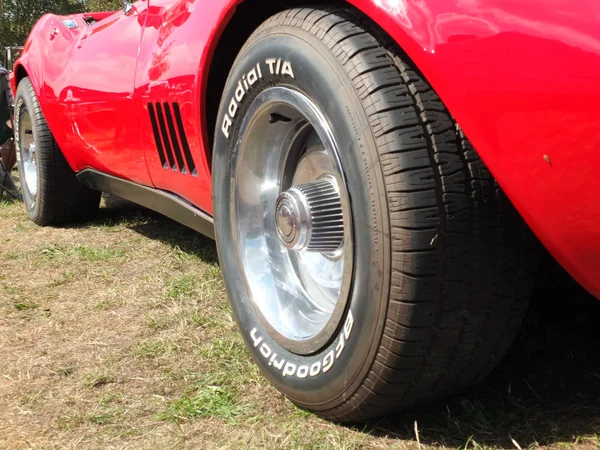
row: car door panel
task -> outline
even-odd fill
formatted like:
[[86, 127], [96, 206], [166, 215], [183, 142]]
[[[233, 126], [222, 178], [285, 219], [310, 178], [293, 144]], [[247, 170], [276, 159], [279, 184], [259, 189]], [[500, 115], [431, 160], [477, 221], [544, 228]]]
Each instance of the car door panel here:
[[144, 156], [133, 95], [135, 74], [147, 2], [143, 0], [136, 2], [132, 11], [127, 15], [120, 11], [92, 25], [78, 24], [82, 29], [78, 41], [72, 47], [69, 64], [57, 65], [53, 71], [46, 71], [52, 78], [52, 89], [49, 93], [65, 125], [55, 130], [56, 138], [64, 152], [71, 155], [70, 161], [76, 170], [92, 167], [110, 174], [145, 184], [151, 184]]
[[201, 60], [211, 28], [205, 25], [212, 15], [199, 14], [198, 0], [152, 0], [146, 12], [147, 16], [137, 66], [135, 97], [140, 120], [140, 130], [150, 175], [155, 186], [177, 194], [210, 213], [212, 209], [211, 202], [211, 177], [203, 140], [200, 85], [197, 78], [202, 70]]

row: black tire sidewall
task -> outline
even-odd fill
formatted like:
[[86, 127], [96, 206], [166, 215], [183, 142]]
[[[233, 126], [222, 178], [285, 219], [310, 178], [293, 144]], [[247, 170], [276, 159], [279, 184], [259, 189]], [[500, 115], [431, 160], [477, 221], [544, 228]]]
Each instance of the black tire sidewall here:
[[[362, 383], [372, 364], [380, 344], [388, 303], [389, 292], [390, 236], [386, 197], [382, 171], [368, 119], [348, 75], [324, 43], [306, 31], [288, 25], [268, 29], [252, 37], [239, 56], [226, 83], [218, 118], [213, 157], [213, 199], [217, 244], [223, 276], [233, 310], [245, 341], [260, 367], [270, 381], [296, 403], [314, 410], [327, 410], [337, 407], [352, 395]], [[336, 335], [329, 344], [314, 355], [302, 356], [291, 353], [272, 339], [258, 318], [249, 288], [241, 272], [234, 243], [235, 226], [232, 222], [230, 202], [234, 184], [231, 158], [243, 119], [254, 98], [267, 87], [283, 85], [302, 91], [317, 105], [328, 119], [336, 139], [351, 201], [354, 241], [354, 274], [348, 306]], [[263, 78], [250, 88], [238, 108], [227, 138], [221, 129], [225, 112], [239, 82], [258, 62], [262, 66]], [[290, 62], [294, 76], [271, 74], [265, 61], [271, 57]], [[272, 364], [282, 359], [298, 368], [293, 376], [284, 376], [283, 371]], [[326, 372], [322, 370], [313, 376], [298, 377], [300, 367], [317, 368], [331, 367]], [[335, 360], [330, 366], [328, 356], [333, 350]], [[343, 339], [343, 350], [337, 355]]]
[[[26, 211], [31, 220], [35, 222], [40, 213], [40, 208], [42, 192], [42, 182], [43, 184], [40, 162], [41, 153], [45, 150], [39, 144], [39, 118], [36, 112], [35, 103], [37, 103], [37, 99], [32, 97], [33, 89], [29, 78], [24, 78], [19, 84], [15, 101], [15, 113], [14, 117], [15, 131], [15, 144], [18, 157], [18, 166], [19, 176], [21, 180], [23, 198]], [[23, 162], [20, 137], [21, 119], [24, 110], [27, 111], [31, 120], [33, 137], [36, 144], [38, 179], [37, 193], [34, 200], [27, 186], [23, 186], [25, 179], [25, 172]], [[34, 201], [33, 208], [29, 206], [33, 201]]]

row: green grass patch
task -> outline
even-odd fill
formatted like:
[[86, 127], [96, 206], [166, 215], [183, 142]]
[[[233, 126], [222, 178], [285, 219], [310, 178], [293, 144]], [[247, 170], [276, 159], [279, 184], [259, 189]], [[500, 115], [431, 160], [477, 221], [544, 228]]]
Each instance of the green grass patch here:
[[208, 315], [203, 312], [198, 310], [195, 310], [190, 313], [188, 317], [190, 322], [195, 325], [199, 327], [206, 328], [220, 328], [225, 323], [221, 318], [217, 318], [211, 315]]
[[190, 235], [190, 237], [183, 242], [183, 248], [178, 244], [171, 245], [172, 249], [172, 256], [174, 260], [181, 263], [194, 262], [201, 262], [208, 265], [217, 266], [218, 268], [218, 259], [216, 249], [213, 242], [199, 235]]
[[64, 246], [56, 244], [49, 244], [51, 245], [44, 246], [41, 250], [42, 255], [48, 259], [55, 259], [60, 258], [65, 256], [68, 250]]
[[76, 427], [80, 426], [85, 422], [85, 418], [78, 414], [63, 414], [58, 417], [56, 424], [57, 428], [61, 430], [70, 430]]
[[247, 352], [241, 339], [236, 336], [228, 336], [221, 338], [216, 338], [208, 342], [200, 348], [199, 352], [202, 357], [213, 359], [217, 359], [221, 361], [237, 361], [249, 358], [249, 354]]
[[66, 378], [72, 375], [75, 370], [76, 370], [77, 366], [69, 364], [64, 366], [59, 367], [58, 372], [59, 373], [61, 377]]
[[109, 260], [122, 257], [127, 253], [124, 249], [108, 245], [100, 247], [91, 247], [79, 244], [72, 247], [68, 247], [57, 244], [51, 244], [42, 248], [41, 253], [48, 259], [58, 259], [62, 258], [75, 257], [89, 261], [98, 261]]
[[38, 306], [40, 305], [33, 303], [15, 303], [14, 305], [15, 309], [19, 310], [20, 311], [34, 310], [40, 307]]
[[100, 406], [106, 407], [110, 405], [119, 401], [122, 401], [126, 399], [126, 396], [122, 393], [116, 393], [118, 394], [111, 393], [111, 394], [104, 395], [100, 401]]
[[109, 246], [97, 248], [89, 247], [81, 245], [77, 245], [71, 249], [70, 253], [77, 256], [90, 261], [99, 261], [112, 259], [121, 257], [125, 255], [125, 250], [121, 248], [116, 248]]
[[110, 215], [105, 217], [101, 217], [90, 224], [90, 228], [97, 228], [103, 231], [114, 233], [122, 231], [123, 228], [131, 228], [145, 225], [151, 223], [151, 219], [147, 216], [143, 210], [135, 209], [137, 210], [123, 211], [122, 213]]
[[18, 293], [18, 289], [15, 287], [5, 286], [4, 289], [6, 293], [10, 295], [14, 295]]
[[120, 414], [110, 411], [112, 412], [106, 412], [95, 414], [91, 414], [87, 416], [88, 420], [92, 423], [99, 425], [104, 425], [114, 423]]
[[151, 339], [140, 342], [136, 347], [134, 352], [136, 356], [143, 358], [155, 358], [165, 354], [171, 353], [177, 351], [178, 347], [172, 342], [166, 342], [161, 340]]
[[89, 388], [95, 388], [103, 386], [115, 382], [116, 378], [111, 374], [105, 371], [100, 371], [96, 372], [87, 373], [84, 380], [84, 385]]
[[199, 381], [209, 384], [228, 385], [236, 386], [240, 384], [247, 384], [252, 383], [260, 385], [266, 383], [257, 366], [253, 361], [240, 336], [232, 331], [230, 335], [219, 338], [214, 338], [202, 345], [199, 349], [199, 356], [207, 361], [205, 363], [213, 369], [211, 371], [200, 374]]
[[320, 450], [357, 450], [363, 448], [367, 435], [357, 433], [342, 429], [316, 429], [307, 431], [305, 427], [298, 424], [294, 424], [289, 427], [288, 434], [289, 438], [283, 446], [284, 449], [305, 450], [319, 449]]
[[150, 328], [154, 330], [162, 330], [167, 329], [171, 325], [172, 319], [164, 315], [153, 313], [147, 315], [145, 319], [146, 325]]
[[55, 287], [67, 284], [75, 279], [75, 273], [71, 271], [68, 271], [64, 272], [52, 281], [49, 285], [51, 287]]
[[172, 281], [165, 289], [164, 294], [166, 298], [174, 300], [180, 300], [185, 298], [191, 296], [194, 290], [198, 283], [198, 280], [194, 276], [190, 275], [184, 275]]
[[206, 386], [198, 391], [194, 396], [186, 396], [170, 404], [167, 410], [160, 415], [160, 420], [178, 421], [188, 419], [201, 417], [212, 418], [216, 417], [229, 421], [235, 421], [235, 419], [244, 413], [245, 407], [237, 401], [237, 396], [235, 391], [232, 387]]
[[26, 253], [22, 252], [2, 252], [4, 253], [0, 253], [1, 258], [5, 260], [10, 261], [21, 259], [26, 257]]

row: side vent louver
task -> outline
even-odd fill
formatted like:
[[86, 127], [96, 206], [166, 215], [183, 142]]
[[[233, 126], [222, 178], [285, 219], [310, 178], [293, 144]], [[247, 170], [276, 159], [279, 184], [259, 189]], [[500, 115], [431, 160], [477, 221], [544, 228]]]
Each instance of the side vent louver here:
[[197, 176], [196, 166], [192, 157], [189, 145], [183, 124], [180, 108], [178, 103], [157, 103], [148, 103], [148, 110], [158, 153], [163, 168], [181, 172], [183, 174], [190, 174]]

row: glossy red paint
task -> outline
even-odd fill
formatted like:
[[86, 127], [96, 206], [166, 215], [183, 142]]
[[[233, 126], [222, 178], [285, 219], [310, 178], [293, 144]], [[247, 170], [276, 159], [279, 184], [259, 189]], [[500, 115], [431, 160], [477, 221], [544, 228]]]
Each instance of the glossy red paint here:
[[[32, 32], [25, 51], [25, 56], [39, 61], [39, 68], [33, 71], [43, 74], [34, 82], [43, 109], [56, 139], [71, 166], [77, 171], [90, 167], [137, 182], [151, 184], [139, 135], [139, 126], [133, 98], [136, 62], [143, 29], [138, 23], [120, 13], [115, 13], [94, 24], [87, 25], [81, 16], [71, 16], [78, 24], [77, 28], [69, 29], [64, 26], [61, 18], [54, 16], [45, 16]], [[136, 15], [145, 8], [146, 2], [137, 2]]]
[[[600, 298], [600, 211], [600, 202], [595, 198], [600, 189], [600, 178], [595, 175], [600, 168], [600, 122], [596, 109], [600, 101], [600, 23], [593, 0], [372, 0], [348, 0], [385, 30], [416, 64], [452, 112], [496, 178], [542, 242], [576, 279]], [[207, 73], [218, 41], [239, 0], [150, 0], [135, 2], [135, 11], [126, 18], [121, 11], [92, 26], [68, 31], [55, 16], [45, 16], [35, 28], [19, 63], [30, 74], [52, 129], [71, 166], [76, 170], [91, 167], [176, 193], [211, 213], [210, 170], [207, 150], [209, 130], [205, 129], [204, 100], [209, 87]], [[156, 149], [147, 104], [177, 102], [181, 108], [190, 148], [197, 167], [196, 177], [162, 169]], [[56, 27], [59, 35], [50, 37]]]
[[[209, 131], [203, 129], [203, 100], [207, 87], [201, 82], [208, 68], [207, 56], [210, 42], [214, 39], [215, 30], [222, 21], [221, 12], [226, 10], [224, 1], [203, 2], [199, 0], [152, 0], [147, 12], [142, 43], [138, 60], [135, 97], [140, 119], [140, 128], [149, 169], [154, 185], [159, 188], [177, 193], [212, 215], [212, 204], [210, 166], [206, 156], [208, 152], [206, 136]], [[190, 175], [163, 168], [159, 158], [149, 117], [148, 103], [176, 103], [180, 107], [190, 151], [196, 166], [196, 174]]]
[[597, 3], [592, 0], [577, 2], [563, 0], [541, 1], [457, 0], [453, 1], [351, 0], [387, 30], [417, 65], [447, 105], [500, 184], [541, 241], [570, 273], [595, 296], [600, 297], [600, 209], [596, 196], [600, 189], [600, 178], [596, 174], [600, 168], [600, 121], [596, 108], [600, 101], [600, 20], [597, 14]]

